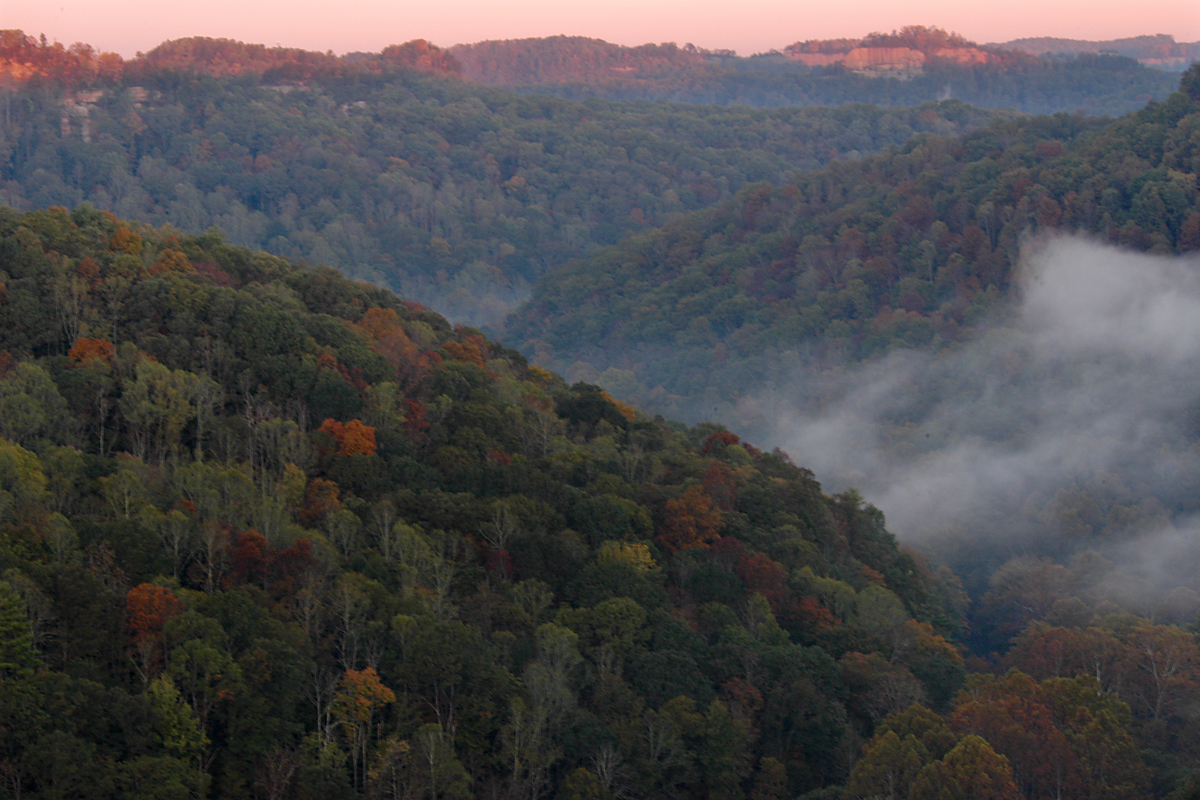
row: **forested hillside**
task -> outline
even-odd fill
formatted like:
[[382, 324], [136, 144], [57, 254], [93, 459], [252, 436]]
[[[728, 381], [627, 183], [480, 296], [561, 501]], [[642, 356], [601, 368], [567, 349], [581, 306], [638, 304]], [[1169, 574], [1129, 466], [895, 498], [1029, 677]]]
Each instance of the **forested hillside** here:
[[[937, 69], [1001, 69], [969, 79], [993, 98], [971, 96], [983, 105], [1120, 111], [1166, 93], [1170, 84], [1148, 89], [1112, 58], [1081, 67], [1024, 56], [1003, 64], [933, 64], [925, 77], [908, 81], [860, 76], [839, 67], [786, 66], [837, 84], [837, 91], [764, 104], [808, 106], [758, 111], [749, 108], [524, 97], [457, 79], [461, 66], [452, 55], [423, 41], [345, 57], [206, 38], [178, 39], [128, 62], [82, 45], [65, 48], [9, 30], [0, 35], [0, 72], [5, 74], [0, 132], [0, 201], [21, 210], [87, 202], [126, 218], [196, 234], [216, 226], [234, 243], [333, 267], [420, 300], [462, 321], [493, 325], [528, 295], [536, 281], [566, 262], [687, 213], [721, 203], [752, 182], [784, 183], [791, 175], [903, 145], [916, 133], [958, 137], [1010, 113], [982, 111], [955, 101], [923, 102], [947, 95]], [[656, 46], [630, 55], [602, 42], [580, 51], [576, 40], [528, 42], [539, 64], [565, 63], [582, 75], [629, 61], [641, 82], [648, 58], [660, 66], [656, 79], [676, 81], [675, 66], [709, 58]], [[1050, 80], [1018, 92], [1035, 105], [999, 99], [1031, 64]], [[760, 80], [748, 59], [734, 60], [743, 65], [717, 68], [724, 81]], [[1083, 92], [1090, 100], [1053, 101], [1055, 81]], [[1118, 106], [1095, 105], [1110, 90], [1129, 94]], [[725, 103], [702, 92], [691, 99]], [[519, 51], [503, 63], [520, 63]]]
[[[755, 181], [782, 181], [792, 173], [901, 144], [918, 131], [954, 135], [985, 124], [993, 115], [954, 102], [891, 111], [864, 105], [767, 111], [674, 105], [568, 101], [515, 95], [397, 68], [321, 77], [320, 60], [294, 61], [292, 53], [214, 40], [184, 40], [153, 50], [127, 80], [72, 92], [65, 77], [8, 87], [0, 129], [0, 201], [22, 210], [87, 202], [126, 218], [198, 234], [216, 225], [235, 243], [338, 268], [471, 321], [498, 321], [545, 274], [567, 261], [685, 212], [711, 206]], [[199, 52], [218, 77], [177, 71]], [[70, 63], [69, 54], [35, 48], [24, 60]], [[406, 46], [396, 58], [403, 64], [438, 53]], [[301, 84], [293, 74], [301, 68], [313, 73]]]
[[960, 137], [918, 135], [901, 148], [798, 176], [787, 183], [746, 186], [734, 200], [633, 237], [545, 277], [530, 300], [508, 323], [505, 338], [546, 365], [601, 382], [640, 404], [693, 418], [710, 418], [748, 387], [765, 387], [786, 379], [801, 358], [828, 365], [867, 358], [897, 346], [932, 348], [955, 342], [1007, 291], [1023, 235], [1031, 231], [1082, 231], [1131, 249], [1158, 254], [1200, 250], [1200, 138], [1200, 69], [1193, 68], [1170, 99], [1113, 122], [1067, 115], [1007, 119]]
[[[1187, 254], [1200, 250], [1200, 66], [1184, 74], [1179, 92], [1114, 121], [1066, 113], [1040, 117], [993, 114], [950, 101], [897, 110], [859, 105], [778, 112], [647, 103], [579, 102], [478, 88], [454, 76], [462, 66], [423, 41], [346, 58], [201, 38], [168, 44], [135, 62], [4, 34], [0, 128], [0, 798], [635, 800], [1130, 799], [1200, 797], [1200, 570], [1190, 516], [1200, 439], [1195, 409], [1194, 314], [1185, 303], [1147, 315], [1172, 371], [1146, 381], [1135, 363], [1155, 358], [1144, 331], [1097, 318], [1082, 356], [1040, 362], [1018, 347], [982, 364], [982, 390], [948, 368], [923, 374], [918, 405], [905, 405], [897, 385], [835, 399], [822, 379], [898, 350], [930, 352], [942, 365], [980, 352], [958, 346], [1011, 297], [1022, 237], [1079, 231], [1134, 253]], [[805, 465], [710, 422], [745, 393], [795, 375], [799, 364], [815, 402], [870, 405], [890, 417], [886, 443], [912, 473], [925, 467], [921, 447], [1043, 433], [1060, 418], [1003, 403], [1030, 385], [1046, 394], [1040, 412], [1064, 397], [1023, 375], [1048, 370], [1078, 393], [1046, 460], [1090, 462], [1070, 486], [1045, 482], [1035, 470], [991, 507], [944, 533], [902, 545], [856, 490], [828, 493]], [[1165, 427], [1148, 413], [1116, 420], [1088, 381], [1112, 379], [1111, 394], [1176, 394], [1183, 421]], [[534, 295], [502, 333], [531, 358], [385, 287], [491, 320], [533, 287]], [[1142, 448], [1119, 469], [1097, 463], [1098, 449], [1075, 419], [1105, 416], [1101, 437], [1135, 434]], [[1147, 304], [1146, 295], [1094, 291], [1104, 265], [1090, 263], [1066, 289], [1080, 301]], [[1191, 272], [1174, 287], [1147, 260], [1138, 276], [1164, 285], [1153, 298], [1200, 295]], [[959, 498], [935, 489], [898, 498], [930, 518]], [[950, 409], [960, 430], [921, 415], [961, 394], [979, 391], [978, 404]], [[1020, 436], [998, 442], [998, 470], [1020, 471]], [[796, 46], [818, 56], [853, 52], [862, 42]], [[884, 87], [889, 78], [828, 72], [836, 80]], [[1124, 352], [1098, 345], [1126, 336], [1138, 346]]]
[[[595, 97], [622, 100], [667, 100], [678, 102], [765, 107], [837, 105], [866, 102], [888, 107], [912, 106], [952, 97], [978, 107], [1015, 109], [1027, 113], [1082, 112], [1115, 116], [1139, 108], [1151, 99], [1164, 99], [1176, 84], [1176, 76], [1147, 67], [1126, 56], [1086, 54], [1074, 56], [1042, 57], [1015, 50], [987, 49], [936, 28], [912, 26], [891, 34], [873, 34], [862, 39], [798, 42], [781, 51], [742, 57], [727, 51], [711, 51], [668, 43], [626, 47], [594, 39], [566, 36], [460, 44], [449, 49], [468, 80], [576, 99]], [[861, 70], [839, 62], [805, 64], [803, 53], [844, 53], [859, 47], [908, 49], [921, 66], [881, 64], [882, 69]]]
[[[831, 497], [782, 453], [763, 453], [716, 426], [687, 427], [648, 417], [587, 384], [568, 385], [515, 353], [372, 286], [202, 237], [143, 227], [88, 207], [0, 213], [0, 766], [6, 797], [750, 798], [913, 796], [1135, 798], [1183, 786], [1197, 756], [1193, 704], [1200, 671], [1200, 651], [1167, 609], [1152, 622], [1100, 603], [1091, 615], [1020, 629], [1004, 591], [1025, 592], [1037, 573], [1012, 571], [984, 601], [1019, 634], [1007, 656], [974, 666], [1020, 668], [1003, 676], [967, 673], [961, 647], [967, 601], [953, 574], [896, 545], [880, 513], [852, 493]], [[1085, 598], [1101, 572], [1078, 563], [1076, 593]]]
[[854, 496], [826, 497], [809, 473], [711, 426], [691, 429], [647, 418], [591, 386], [567, 384], [508, 351], [382, 290], [227, 245], [217, 237], [179, 238], [85, 208], [0, 215], [4, 297], [0, 327], [0, 525], [0, 762], [10, 796], [404, 796], [586, 796], [595, 791], [734, 796], [761, 784], [780, 798], [844, 780], [858, 740], [876, 720], [916, 699], [944, 709], [963, 679], [962, 658], [949, 640], [964, 624], [954, 580], [897, 547], [878, 513]]
[[1001, 44], [1000, 47], [1019, 50], [1037, 55], [1076, 53], [1114, 53], [1137, 59], [1145, 64], [1171, 70], [1182, 71], [1200, 59], [1200, 42], [1176, 42], [1173, 36], [1163, 34], [1138, 36], [1104, 41], [1092, 41], [1045, 37], [1035, 37], [1015, 40]]
[[[914, 799], [986, 791], [990, 797], [1131, 798], [1163, 793], [1186, 778], [1196, 753], [1191, 710], [1200, 664], [1193, 636], [1167, 623], [1195, 613], [1185, 601], [1156, 611], [1157, 625], [1104, 602], [1116, 574], [1082, 560], [1067, 583], [1047, 566], [1011, 567], [982, 602], [1005, 659], [1023, 672], [967, 676], [961, 647], [967, 599], [952, 574], [897, 546], [879, 513], [852, 494], [825, 496], [811, 474], [714, 426], [685, 427], [646, 417], [588, 384], [569, 385], [514, 353], [379, 289], [226, 244], [133, 225], [88, 207], [0, 215], [4, 300], [0, 313], [0, 542], [0, 764], [9, 796], [160, 797], [720, 797], [871, 797], [892, 786]], [[1023, 619], [1010, 613], [1010, 597], [1069, 583], [1096, 611], [1057, 604]]]

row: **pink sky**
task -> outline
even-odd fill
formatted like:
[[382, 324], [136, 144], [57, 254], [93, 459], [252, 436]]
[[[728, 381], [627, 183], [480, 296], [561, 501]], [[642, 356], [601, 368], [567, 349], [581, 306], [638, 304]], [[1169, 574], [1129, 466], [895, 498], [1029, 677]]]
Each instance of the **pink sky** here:
[[1048, 36], [1099, 40], [1165, 32], [1180, 41], [1200, 41], [1200, 1], [1166, 0], [1141, 4], [1114, 0], [1013, 0], [980, 4], [954, 0], [916, 0], [904, 4], [867, 0], [606, 0], [602, 3], [558, 0], [442, 0], [421, 2], [376, 0], [215, 0], [177, 4], [145, 0], [4, 0], [0, 25], [69, 44], [78, 40], [129, 57], [169, 39], [199, 35], [341, 53], [357, 50], [376, 51], [389, 44], [422, 38], [442, 46], [482, 40], [569, 34], [589, 36], [627, 45], [671, 41], [709, 48], [729, 48], [745, 55], [782, 47], [802, 39], [848, 37], [915, 24], [942, 27], [979, 42], [1003, 41], [1019, 37]]

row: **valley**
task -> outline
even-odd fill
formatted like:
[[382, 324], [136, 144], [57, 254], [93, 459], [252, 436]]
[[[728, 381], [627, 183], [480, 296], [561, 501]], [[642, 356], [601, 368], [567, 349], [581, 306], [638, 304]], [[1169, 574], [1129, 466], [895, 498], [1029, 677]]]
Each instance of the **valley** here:
[[1138, 61], [1188, 57], [1187, 45], [1167, 41], [975, 43], [933, 27], [808, 42], [752, 57], [669, 44], [631, 48], [570, 36], [437, 47], [422, 40], [344, 56], [201, 37], [174, 40], [133, 59], [4, 31], [0, 40], [0, 789], [2, 797], [815, 800], [863, 798], [1192, 798], [1200, 785], [1200, 602], [1196, 517], [1200, 200], [1200, 65], [1172, 73]]

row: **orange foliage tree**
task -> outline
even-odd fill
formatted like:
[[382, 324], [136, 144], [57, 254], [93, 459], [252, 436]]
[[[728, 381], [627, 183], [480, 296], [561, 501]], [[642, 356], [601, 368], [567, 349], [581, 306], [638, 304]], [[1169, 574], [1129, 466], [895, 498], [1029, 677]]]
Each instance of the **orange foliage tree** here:
[[192, 273], [196, 271], [185, 254], [179, 250], [173, 249], [167, 249], [162, 252], [157, 260], [149, 269], [151, 276], [170, 272], [185, 273]]
[[318, 430], [333, 438], [337, 445], [336, 455], [345, 456], [360, 454], [369, 456], [375, 454], [377, 446], [375, 428], [364, 424], [361, 420], [355, 419], [343, 424], [331, 418], [326, 418]]
[[912, 788], [912, 797], [969, 798], [976, 800], [1018, 800], [1022, 796], [1015, 784], [1008, 759], [994, 750], [987, 741], [976, 735], [967, 735], [940, 761], [930, 765], [921, 772]]
[[346, 729], [350, 747], [356, 784], [361, 786], [365, 779], [368, 747], [374, 714], [379, 709], [396, 701], [394, 692], [383, 684], [373, 668], [368, 667], [361, 671], [347, 670], [343, 677], [341, 687], [334, 697], [331, 710], [334, 716]]
[[77, 363], [84, 364], [94, 361], [102, 361], [110, 365], [115, 352], [114, 344], [105, 339], [79, 338], [68, 352], [68, 357]]
[[378, 342], [401, 328], [399, 318], [395, 310], [375, 307], [367, 310], [357, 325], [360, 330], [371, 338]]
[[679, 498], [667, 500], [664, 518], [657, 541], [662, 548], [669, 553], [688, 548], [708, 548], [710, 544], [718, 539], [723, 522], [721, 513], [701, 486], [690, 486]]
[[329, 513], [341, 507], [339, 496], [339, 488], [335, 482], [324, 478], [314, 478], [308, 485], [300, 515], [301, 519], [305, 524], [312, 525], [320, 521]]
[[474, 343], [469, 341], [461, 342], [451, 341], [443, 345], [443, 349], [450, 357], [462, 362], [474, 364], [481, 367], [485, 365], [484, 357], [479, 347]]
[[133, 255], [140, 255], [143, 248], [143, 241], [141, 236], [124, 225], [120, 225], [110, 238], [109, 245], [110, 249], [115, 252], [121, 252]]

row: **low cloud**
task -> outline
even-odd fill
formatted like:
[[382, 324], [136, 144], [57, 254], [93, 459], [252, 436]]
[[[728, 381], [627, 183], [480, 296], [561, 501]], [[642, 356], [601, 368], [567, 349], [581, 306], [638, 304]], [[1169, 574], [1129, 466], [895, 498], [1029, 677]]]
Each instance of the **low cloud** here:
[[975, 340], [937, 355], [900, 352], [843, 374], [799, 375], [793, 388], [754, 398], [743, 411], [771, 409], [766, 441], [775, 441], [833, 491], [854, 487], [886, 513], [890, 529], [904, 540], [943, 551], [955, 562], [987, 553], [990, 561], [1022, 554], [1062, 556], [1092, 547], [1126, 558], [1137, 552], [1148, 568], [1169, 569], [1173, 553], [1192, 548], [1197, 537], [1190, 534], [1200, 502], [1200, 258], [1137, 255], [1078, 237], [1055, 237], [1029, 244], [1022, 258], [1015, 304], [982, 329]]

